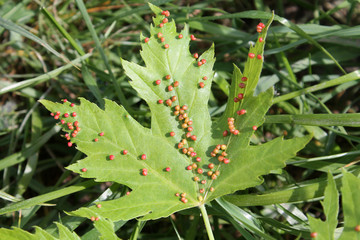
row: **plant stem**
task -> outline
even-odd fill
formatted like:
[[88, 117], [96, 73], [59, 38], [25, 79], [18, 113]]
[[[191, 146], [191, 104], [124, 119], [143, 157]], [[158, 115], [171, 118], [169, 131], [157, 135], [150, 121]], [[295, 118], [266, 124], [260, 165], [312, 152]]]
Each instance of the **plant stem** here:
[[210, 240], [214, 240], [214, 238], [211, 227], [207, 213], [206, 209], [204, 204], [200, 205], [199, 207], [202, 214], [203, 219], [205, 224], [206, 229], [209, 239]]

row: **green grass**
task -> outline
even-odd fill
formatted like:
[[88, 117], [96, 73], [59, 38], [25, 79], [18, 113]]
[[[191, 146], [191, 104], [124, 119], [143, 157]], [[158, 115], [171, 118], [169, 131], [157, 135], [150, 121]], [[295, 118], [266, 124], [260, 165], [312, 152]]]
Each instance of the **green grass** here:
[[[326, 184], [326, 173], [331, 170], [337, 185], [341, 182], [343, 168], [355, 173], [359, 173], [358, 159], [360, 136], [359, 97], [360, 88], [359, 49], [360, 34], [359, 19], [355, 14], [360, 5], [355, 1], [346, 1], [329, 9], [316, 1], [311, 2], [300, 0], [278, 1], [270, 6], [267, 1], [211, 1], [182, 5], [177, 2], [160, 0], [152, 2], [169, 11], [181, 28], [183, 23], [189, 24], [191, 30], [199, 40], [192, 51], [202, 53], [214, 42], [216, 62], [214, 69], [216, 73], [209, 108], [213, 118], [217, 118], [224, 110], [230, 86], [230, 81], [234, 63], [243, 69], [247, 55], [249, 42], [257, 39], [256, 26], [262, 18], [264, 23], [274, 9], [276, 16], [268, 35], [265, 51], [265, 63], [257, 91], [262, 91], [274, 86], [277, 95], [261, 129], [252, 140], [254, 144], [283, 135], [287, 138], [313, 133], [314, 139], [296, 158], [289, 160], [286, 168], [264, 177], [264, 182], [259, 186], [214, 201], [207, 209], [216, 239], [294, 239], [299, 236], [309, 238], [309, 229], [306, 214], [318, 216], [323, 214], [318, 200], [323, 197]], [[148, 107], [130, 86], [122, 68], [120, 57], [141, 64], [139, 37], [141, 32], [148, 36], [151, 11], [143, 1], [77, 1], [61, 0], [56, 3], [45, 1], [43, 6], [34, 1], [10, 2], [0, 0], [0, 75], [0, 162], [1, 176], [0, 227], [7, 228], [17, 226], [32, 232], [34, 226], [40, 226], [53, 235], [58, 233], [53, 221], [60, 222], [85, 239], [98, 238], [98, 234], [91, 223], [83, 219], [66, 215], [64, 211], [68, 212], [97, 201], [118, 198], [129, 190], [124, 186], [108, 183], [96, 183], [80, 178], [64, 168], [84, 156], [73, 149], [68, 148], [64, 139], [57, 134], [60, 130], [44, 108], [36, 101], [43, 98], [55, 101], [65, 98], [77, 103], [77, 97], [83, 97], [103, 107], [103, 97], [120, 103], [144, 126], [148, 127], [151, 121]], [[190, 209], [156, 221], [140, 222], [135, 220], [114, 222], [114, 226], [118, 236], [124, 239], [206, 239], [206, 231], [197, 209]]]

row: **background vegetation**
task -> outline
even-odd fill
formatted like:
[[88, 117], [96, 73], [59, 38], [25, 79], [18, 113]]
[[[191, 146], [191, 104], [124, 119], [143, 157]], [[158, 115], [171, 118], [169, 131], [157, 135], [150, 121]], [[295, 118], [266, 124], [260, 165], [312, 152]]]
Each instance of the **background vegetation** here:
[[[266, 121], [252, 142], [262, 142], [281, 135], [289, 137], [301, 136], [307, 132], [314, 133], [314, 139], [296, 159], [291, 159], [285, 169], [266, 176], [263, 185], [240, 192], [241, 198], [225, 198], [236, 205], [214, 205], [210, 211], [216, 239], [257, 239], [257, 232], [253, 238], [244, 232], [244, 214], [250, 218], [252, 223], [276, 239], [294, 239], [298, 236], [309, 238], [310, 234], [306, 214], [323, 217], [321, 206], [318, 201], [323, 195], [327, 180], [326, 173], [330, 170], [335, 176], [336, 183], [340, 185], [341, 167], [358, 174], [360, 131], [353, 126], [360, 126], [359, 117], [339, 119], [329, 114], [344, 113], [354, 113], [359, 111], [359, 87], [360, 5], [358, 1], [304, 1], [300, 0], [276, 1], [159, 1], [153, 3], [169, 10], [181, 29], [183, 23], [188, 23], [191, 31], [200, 39], [191, 51], [204, 52], [214, 41], [216, 61], [214, 68], [216, 75], [210, 102], [210, 114], [215, 118], [224, 111], [234, 62], [242, 69], [247, 56], [249, 43], [257, 38], [256, 27], [264, 13], [274, 10], [275, 14], [283, 18], [273, 22], [267, 40], [264, 68], [259, 85], [259, 90], [274, 86], [278, 95]], [[141, 64], [139, 37], [141, 31], [147, 35], [152, 14], [144, 1], [86, 1], [86, 10], [78, 7], [81, 1], [0, 1], [1, 25], [9, 29], [0, 28], [0, 97], [0, 135], [1, 205], [0, 227], [16, 226], [31, 231], [36, 224], [51, 233], [55, 231], [52, 221], [60, 221], [85, 239], [96, 239], [98, 235], [90, 223], [84, 219], [66, 216], [63, 211], [71, 211], [99, 199], [116, 198], [126, 193], [126, 188], [112, 183], [98, 184], [82, 179], [63, 168], [84, 156], [73, 148], [69, 148], [49, 114], [36, 100], [43, 98], [58, 101], [64, 98], [77, 103], [76, 97], [83, 97], [94, 102], [102, 98], [111, 99], [127, 107], [135, 118], [145, 126], [149, 126], [150, 114], [147, 106], [130, 86], [121, 66], [120, 57]], [[145, 222], [130, 221], [114, 223], [118, 236], [122, 238], [157, 239], [176, 239], [180, 236], [187, 239], [206, 239], [206, 233], [198, 214], [196, 210], [177, 213], [168, 218]], [[324, 121], [302, 118], [303, 114], [326, 113]], [[269, 115], [282, 114], [299, 114], [291, 119], [273, 118]], [[81, 59], [86, 59], [86, 68], [81, 68]], [[249, 193], [264, 194], [257, 197]], [[340, 227], [343, 218], [340, 213]]]

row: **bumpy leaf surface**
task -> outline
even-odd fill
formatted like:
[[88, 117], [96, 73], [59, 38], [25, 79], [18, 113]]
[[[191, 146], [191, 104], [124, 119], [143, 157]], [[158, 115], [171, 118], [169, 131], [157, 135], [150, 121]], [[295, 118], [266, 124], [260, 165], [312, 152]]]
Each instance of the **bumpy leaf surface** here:
[[[112, 181], [123, 184], [132, 189], [130, 194], [115, 200], [102, 202], [100, 207], [81, 208], [71, 214], [81, 216], [104, 216], [114, 221], [130, 219], [141, 216], [145, 219], [154, 219], [167, 216], [174, 212], [203, 204], [217, 197], [260, 184], [260, 176], [268, 173], [272, 170], [284, 167], [284, 162], [296, 154], [310, 139], [309, 137], [286, 140], [279, 138], [258, 146], [250, 146], [250, 138], [254, 132], [263, 122], [265, 114], [272, 103], [273, 93], [272, 89], [253, 97], [253, 93], [259, 78], [263, 61], [262, 57], [267, 30], [272, 20], [267, 23], [254, 46], [250, 46], [250, 54], [243, 73], [235, 66], [229, 101], [224, 115], [217, 122], [212, 122], [207, 108], [214, 73], [212, 69], [215, 60], [213, 46], [196, 59], [189, 51], [189, 44], [196, 45], [197, 40], [190, 34], [187, 24], [181, 32], [177, 33], [174, 21], [166, 22], [166, 18], [158, 7], [150, 5], [156, 16], [148, 38], [141, 36], [141, 55], [145, 63], [145, 67], [122, 60], [123, 66], [132, 86], [147, 103], [151, 111], [151, 129], [145, 128], [130, 116], [124, 108], [109, 100], [105, 100], [105, 110], [101, 109], [84, 99], [80, 99], [80, 105], [71, 106], [69, 102], [62, 103], [54, 103], [45, 100], [41, 101], [55, 116], [59, 112], [59, 120], [64, 120], [64, 131], [70, 134], [68, 138], [81, 151], [86, 154], [86, 158], [72, 165], [68, 168], [86, 178], [93, 178], [97, 181]], [[70, 136], [74, 133], [67, 124], [74, 125], [76, 120], [81, 129], [74, 137]], [[244, 108], [247, 113], [239, 115], [236, 112]], [[223, 149], [215, 147], [224, 144]], [[227, 136], [222, 134], [227, 130]], [[76, 116], [71, 116], [74, 111]]]

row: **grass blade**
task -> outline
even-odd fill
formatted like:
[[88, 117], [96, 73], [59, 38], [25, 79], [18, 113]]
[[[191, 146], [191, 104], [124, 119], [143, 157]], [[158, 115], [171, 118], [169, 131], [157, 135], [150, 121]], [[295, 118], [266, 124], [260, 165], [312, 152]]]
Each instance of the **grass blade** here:
[[4, 94], [5, 93], [22, 89], [27, 87], [36, 85], [49, 80], [57, 76], [65, 70], [66, 70], [72, 67], [83, 60], [89, 58], [92, 54], [93, 53], [89, 53], [81, 57], [77, 58], [66, 65], [65, 65], [54, 70], [34, 78], [15, 83], [0, 89], [0, 95]]
[[358, 70], [342, 76], [338, 78], [334, 79], [309, 87], [296, 91], [274, 98], [273, 102], [274, 104], [279, 102], [288, 100], [294, 98], [303, 94], [311, 93], [320, 90], [338, 85], [343, 84], [343, 83], [352, 81], [357, 80], [360, 78], [360, 71]]
[[84, 81], [87, 86], [95, 97], [99, 103], [101, 108], [103, 108], [105, 103], [101, 95], [100, 89], [99, 89], [96, 81], [89, 71], [85, 63], [82, 66], [82, 73]]
[[64, 60], [65, 62], [69, 62], [69, 60], [64, 56], [51, 47], [51, 46], [44, 41], [28, 31], [12, 22], [13, 21], [6, 20], [0, 17], [0, 26], [4, 27], [4, 28], [17, 33], [36, 42], [58, 57]]
[[41, 10], [42, 12], [59, 31], [69, 42], [74, 48], [81, 56], [85, 55], [85, 53], [83, 50], [76, 42], [71, 36], [56, 20], [48, 10], [44, 7], [42, 7]]
[[37, 152], [39, 148], [43, 145], [55, 134], [60, 131], [61, 128], [59, 126], [55, 126], [39, 138], [37, 142], [29, 147], [20, 152], [15, 153], [5, 158], [0, 161], [0, 171], [6, 168], [20, 163], [24, 161], [24, 160], [32, 155]]
[[95, 185], [100, 184], [93, 181], [94, 180], [90, 180], [75, 185], [58, 190], [35, 197], [19, 202], [13, 204], [4, 208], [0, 209], [0, 215], [1, 215], [12, 212], [27, 208], [47, 202], [73, 193], [78, 192]]
[[129, 105], [122, 90], [113, 73], [108, 60], [102, 47], [99, 39], [96, 32], [86, 8], [83, 1], [81, 0], [75, 0], [76, 3], [81, 13], [88, 28], [95, 43], [96, 47], [100, 53], [102, 60], [103, 60], [106, 67], [114, 85], [116, 92], [121, 103], [127, 110], [131, 112], [130, 106]]
[[265, 123], [284, 123], [304, 125], [315, 126], [341, 126], [360, 127], [360, 113], [350, 113], [346, 114], [310, 114], [300, 115], [302, 114], [294, 115], [271, 115], [265, 117]]
[[[271, 13], [261, 11], [253, 10], [245, 11], [240, 13], [228, 14], [224, 14], [220, 16], [198, 17], [193, 18], [189, 19], [183, 18], [179, 18], [176, 22], [183, 22], [198, 21], [198, 22], [214, 20], [223, 19], [239, 18], [262, 19], [271, 19], [272, 15]], [[332, 55], [314, 39], [295, 24], [282, 17], [275, 15], [274, 20], [286, 26], [296, 32], [300, 36], [306, 39], [310, 43], [314, 45], [326, 54], [336, 65], [345, 75], [346, 72]]]

